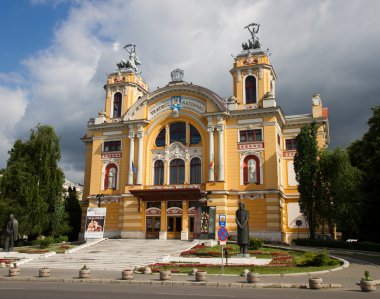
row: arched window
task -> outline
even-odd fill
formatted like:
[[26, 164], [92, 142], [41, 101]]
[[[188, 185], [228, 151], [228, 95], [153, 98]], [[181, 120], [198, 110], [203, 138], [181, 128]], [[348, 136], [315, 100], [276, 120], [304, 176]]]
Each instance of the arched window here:
[[164, 162], [161, 160], [159, 160], [155, 162], [154, 167], [154, 185], [163, 185], [164, 181]]
[[260, 184], [260, 163], [259, 159], [255, 156], [253, 155], [249, 155], [244, 159], [243, 164], [243, 170], [244, 184], [248, 184], [253, 183]]
[[156, 146], [159, 147], [165, 146], [165, 133], [166, 131], [164, 127], [159, 133], [156, 138], [155, 143]]
[[122, 99], [122, 94], [120, 92], [116, 92], [114, 96], [113, 107], [113, 117], [116, 118], [121, 117]]
[[190, 142], [191, 146], [193, 144], [199, 144], [201, 140], [201, 137], [198, 131], [194, 126], [190, 125]]
[[186, 143], [186, 124], [183, 122], [176, 122], [178, 123], [174, 123], [170, 124], [170, 143], [177, 142], [175, 141], [180, 142], [184, 144]]
[[193, 184], [200, 184], [201, 182], [201, 160], [198, 158], [193, 158], [190, 163], [190, 183]]
[[114, 164], [108, 164], [105, 170], [104, 183], [104, 188], [107, 189], [116, 189], [117, 183], [117, 166]]
[[183, 184], [185, 179], [185, 165], [183, 160], [181, 159], [175, 159], [170, 162], [170, 184]]
[[253, 76], [248, 76], [245, 80], [245, 102], [246, 104], [257, 103], [256, 92], [256, 78]]

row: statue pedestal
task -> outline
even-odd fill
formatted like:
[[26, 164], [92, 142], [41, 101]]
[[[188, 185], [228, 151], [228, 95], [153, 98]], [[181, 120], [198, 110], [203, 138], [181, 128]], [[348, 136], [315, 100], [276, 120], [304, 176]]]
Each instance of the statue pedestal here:
[[235, 257], [240, 258], [249, 258], [250, 256], [250, 254], [246, 254], [238, 253], [238, 255], [237, 253]]

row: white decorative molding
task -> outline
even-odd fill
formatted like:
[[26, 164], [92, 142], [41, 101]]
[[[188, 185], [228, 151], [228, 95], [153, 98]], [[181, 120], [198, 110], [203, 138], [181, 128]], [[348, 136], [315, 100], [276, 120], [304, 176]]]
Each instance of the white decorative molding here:
[[167, 215], [170, 216], [168, 215], [173, 216], [181, 216], [182, 214], [182, 209], [178, 207], [170, 207], [172, 208], [168, 208], [166, 212]]
[[122, 133], [122, 131], [112, 131], [108, 132], [103, 132], [103, 135], [121, 135]]
[[152, 158], [153, 162], [157, 161], [158, 160], [165, 160], [169, 162], [174, 159], [178, 159], [189, 160], [196, 157], [201, 159], [202, 157], [202, 147], [192, 147], [190, 148], [186, 146], [179, 142], [173, 142], [168, 148], [159, 150], [152, 150]]
[[161, 209], [155, 207], [151, 207], [151, 208], [146, 209], [146, 216], [157, 216], [161, 215]]

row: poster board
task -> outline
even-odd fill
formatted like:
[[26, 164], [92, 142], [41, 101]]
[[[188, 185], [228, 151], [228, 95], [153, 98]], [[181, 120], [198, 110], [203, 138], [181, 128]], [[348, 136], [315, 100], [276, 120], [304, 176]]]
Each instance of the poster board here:
[[87, 211], [85, 226], [85, 231], [84, 238], [86, 239], [99, 238], [103, 238], [104, 232], [105, 222], [106, 212], [106, 208], [88, 208]]

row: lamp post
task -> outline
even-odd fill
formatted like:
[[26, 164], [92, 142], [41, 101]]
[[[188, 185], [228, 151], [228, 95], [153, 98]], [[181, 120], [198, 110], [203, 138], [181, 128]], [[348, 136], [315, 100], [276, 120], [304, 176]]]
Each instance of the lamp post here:
[[100, 208], [101, 204], [101, 201], [104, 196], [104, 194], [97, 194], [96, 196], [98, 204], [98, 208]]

